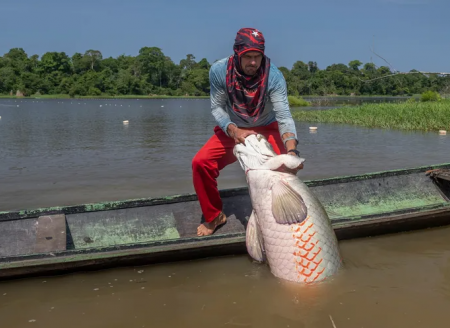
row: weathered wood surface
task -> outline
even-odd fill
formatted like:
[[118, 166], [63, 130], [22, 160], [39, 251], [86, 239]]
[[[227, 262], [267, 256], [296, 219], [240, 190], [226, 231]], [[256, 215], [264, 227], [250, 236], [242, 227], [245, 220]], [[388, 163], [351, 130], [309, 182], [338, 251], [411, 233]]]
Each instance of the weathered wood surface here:
[[29, 254], [34, 252], [35, 242], [36, 238], [37, 218], [28, 218], [28, 219], [8, 221], [0, 222], [0, 259], [23, 254]]
[[62, 251], [66, 250], [67, 241], [66, 240], [66, 220], [64, 214], [56, 214], [58, 215], [39, 216], [37, 224], [36, 242], [34, 252], [39, 253], [48, 253], [53, 252]]

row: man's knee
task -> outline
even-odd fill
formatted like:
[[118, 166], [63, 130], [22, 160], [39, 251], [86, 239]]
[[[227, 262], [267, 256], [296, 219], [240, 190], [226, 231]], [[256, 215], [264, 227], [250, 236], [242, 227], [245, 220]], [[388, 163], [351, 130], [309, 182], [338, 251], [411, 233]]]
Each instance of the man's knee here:
[[192, 160], [192, 171], [194, 175], [204, 176], [208, 176], [216, 179], [219, 175], [219, 171], [218, 164], [216, 160], [211, 158], [206, 152], [198, 152]]
[[208, 157], [202, 152], [199, 152], [193, 157], [192, 162], [192, 167], [193, 171], [197, 171], [205, 168], [207, 164], [209, 161]]

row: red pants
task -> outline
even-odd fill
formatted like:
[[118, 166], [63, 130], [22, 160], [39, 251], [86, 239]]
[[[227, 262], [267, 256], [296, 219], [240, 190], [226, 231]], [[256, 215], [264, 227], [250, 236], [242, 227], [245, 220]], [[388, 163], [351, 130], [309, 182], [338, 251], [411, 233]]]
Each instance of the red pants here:
[[[222, 210], [222, 203], [217, 186], [217, 179], [219, 175], [219, 171], [228, 165], [233, 163], [237, 160], [233, 153], [233, 149], [235, 145], [234, 139], [229, 137], [217, 126], [214, 129], [215, 134], [210, 138], [194, 157], [192, 161], [193, 179], [194, 188], [197, 194], [204, 217], [206, 222], [210, 222], [219, 215]], [[286, 153], [286, 151], [280, 135], [277, 121], [269, 125], [260, 127], [248, 128], [248, 130], [252, 130], [264, 136], [272, 146], [274, 150], [277, 154]]]

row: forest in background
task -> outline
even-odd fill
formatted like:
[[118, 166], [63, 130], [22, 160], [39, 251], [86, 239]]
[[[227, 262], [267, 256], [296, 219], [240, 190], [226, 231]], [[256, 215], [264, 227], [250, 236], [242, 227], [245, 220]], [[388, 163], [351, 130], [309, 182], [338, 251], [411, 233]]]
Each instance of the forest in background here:
[[[94, 96], [147, 95], [186, 96], [209, 96], [209, 70], [211, 65], [206, 58], [197, 61], [193, 54], [189, 54], [177, 64], [158, 47], [142, 47], [137, 56], [121, 55], [116, 58], [110, 57], [104, 58], [101, 51], [90, 49], [84, 53], [76, 53], [70, 57], [64, 52], [48, 52], [41, 56], [35, 55], [30, 56], [21, 48], [12, 48], [0, 58], [0, 94], [18, 96], [46, 95]], [[348, 64], [340, 63], [330, 65], [322, 69], [313, 61], [306, 62], [296, 61], [291, 68], [278, 66], [286, 78], [289, 96], [299, 96], [316, 95], [320, 96], [335, 95], [348, 95], [363, 96], [378, 95], [395, 96], [420, 94], [429, 90], [449, 94], [450, 84], [450, 75], [422, 74], [415, 70], [411, 70], [411, 74], [399, 74], [387, 77], [393, 73], [388, 66], [377, 67], [374, 63], [364, 63], [358, 60], [352, 60]]]

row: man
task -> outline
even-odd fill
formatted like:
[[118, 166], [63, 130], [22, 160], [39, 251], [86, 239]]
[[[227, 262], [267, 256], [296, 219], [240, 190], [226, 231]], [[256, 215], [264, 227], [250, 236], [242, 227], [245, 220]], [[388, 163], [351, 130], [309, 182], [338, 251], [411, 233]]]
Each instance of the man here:
[[[233, 153], [234, 146], [238, 143], [244, 143], [246, 136], [257, 133], [264, 135], [277, 154], [286, 153], [295, 156], [300, 155], [296, 149], [298, 143], [295, 125], [291, 115], [287, 95], [286, 82], [281, 72], [273, 65], [265, 54], [265, 39], [261, 32], [253, 28], [242, 28], [237, 33], [234, 45], [234, 55], [215, 62], [210, 69], [210, 93], [212, 114], [218, 124], [214, 129], [214, 134], [192, 159], [193, 181], [205, 220], [197, 229], [197, 236], [203, 236], [212, 234], [216, 228], [226, 222], [226, 217], [222, 210], [222, 203], [217, 186], [217, 180], [220, 170], [237, 160]], [[266, 107], [267, 99], [272, 103], [273, 108]]]

